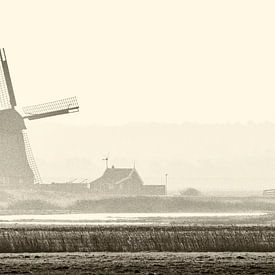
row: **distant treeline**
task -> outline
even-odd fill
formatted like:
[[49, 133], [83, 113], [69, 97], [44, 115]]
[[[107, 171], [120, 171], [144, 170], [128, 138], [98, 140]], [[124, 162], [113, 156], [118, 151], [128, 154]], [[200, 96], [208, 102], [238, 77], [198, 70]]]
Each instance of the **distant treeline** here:
[[88, 200], [79, 200], [67, 206], [62, 207], [56, 204], [47, 201], [39, 200], [23, 200], [10, 203], [6, 209], [10, 211], [29, 211], [33, 210], [38, 211], [54, 210], [59, 211], [94, 213], [123, 213], [166, 212], [229, 212], [252, 211], [275, 211], [275, 198], [253, 197], [233, 197], [231, 198], [215, 197], [152, 197], [140, 196], [142, 197], [118, 197]]

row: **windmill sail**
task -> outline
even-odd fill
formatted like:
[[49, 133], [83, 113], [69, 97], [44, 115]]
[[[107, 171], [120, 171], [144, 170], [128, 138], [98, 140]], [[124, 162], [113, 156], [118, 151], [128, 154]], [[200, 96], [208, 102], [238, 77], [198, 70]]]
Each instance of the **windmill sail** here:
[[50, 102], [43, 104], [36, 105], [25, 107], [23, 107], [23, 110], [26, 115], [24, 118], [31, 120], [39, 119], [64, 114], [66, 114], [79, 111], [79, 106], [76, 97], [70, 97], [72, 98], [68, 98], [56, 101]]
[[40, 173], [37, 166], [33, 153], [29, 140], [27, 133], [25, 130], [22, 131], [26, 154], [28, 163], [34, 175], [34, 184], [43, 184], [42, 179], [40, 175]]
[[4, 100], [4, 106], [5, 104], [7, 108], [6, 109], [11, 107], [13, 108], [17, 105], [16, 102], [15, 96], [11, 79], [8, 65], [7, 60], [4, 49], [0, 50], [0, 54], [1, 68], [0, 75], [1, 73], [0, 80], [1, 84], [0, 86], [1, 90], [1, 94], [4, 93], [1, 98], [1, 100]]
[[33, 183], [39, 184], [43, 183], [35, 161], [31, 146], [26, 131], [26, 127], [24, 118], [31, 120], [79, 111], [79, 106], [75, 97], [65, 99], [44, 104], [36, 105], [23, 108], [26, 115], [25, 117], [18, 113], [15, 107], [17, 105], [9, 71], [8, 65], [4, 49], [0, 49], [0, 157], [0, 184], [11, 184], [15, 186], [34, 184]]
[[3, 66], [2, 57], [1, 48], [0, 50], [0, 110], [4, 110], [12, 108], [11, 107], [8, 90], [5, 77]]

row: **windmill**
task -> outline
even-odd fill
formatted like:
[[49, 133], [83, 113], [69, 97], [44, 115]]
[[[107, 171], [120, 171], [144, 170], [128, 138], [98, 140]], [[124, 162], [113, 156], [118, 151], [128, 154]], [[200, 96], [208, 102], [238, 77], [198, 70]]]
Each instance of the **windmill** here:
[[51, 102], [25, 107], [23, 109], [25, 115], [21, 116], [16, 110], [15, 108], [17, 104], [9, 71], [6, 55], [4, 49], [0, 49], [0, 131], [0, 184], [19, 184], [17, 185], [33, 183], [38, 184], [42, 182], [37, 166], [34, 159], [26, 130], [25, 119], [32, 120], [40, 119], [79, 111], [79, 108], [76, 97], [73, 97]]

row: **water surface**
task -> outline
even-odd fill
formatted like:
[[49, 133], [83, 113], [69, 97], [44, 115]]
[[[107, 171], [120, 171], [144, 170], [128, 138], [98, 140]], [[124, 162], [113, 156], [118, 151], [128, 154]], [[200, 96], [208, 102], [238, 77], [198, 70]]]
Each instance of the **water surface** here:
[[247, 212], [243, 213], [117, 213], [75, 214], [56, 214], [34, 215], [0, 215], [0, 223], [17, 224], [92, 224], [96, 225], [115, 224], [145, 224], [164, 223], [168, 223], [172, 221], [176, 222], [183, 219], [198, 218], [214, 218], [218, 219], [231, 218], [241, 218], [258, 217], [266, 215], [266, 213], [258, 212], [245, 213]]

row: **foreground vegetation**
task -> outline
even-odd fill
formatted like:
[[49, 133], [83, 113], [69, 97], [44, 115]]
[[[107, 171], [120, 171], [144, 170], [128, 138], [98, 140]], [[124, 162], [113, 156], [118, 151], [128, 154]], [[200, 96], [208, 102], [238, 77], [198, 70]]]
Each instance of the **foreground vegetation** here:
[[275, 232], [274, 227], [260, 226], [154, 226], [152, 227], [146, 226], [56, 226], [53, 228], [49, 226], [28, 226], [26, 227], [8, 227], [0, 229], [0, 253], [25, 252], [139, 252], [143, 251], [174, 252], [221, 252], [225, 251], [240, 252], [275, 252]]

